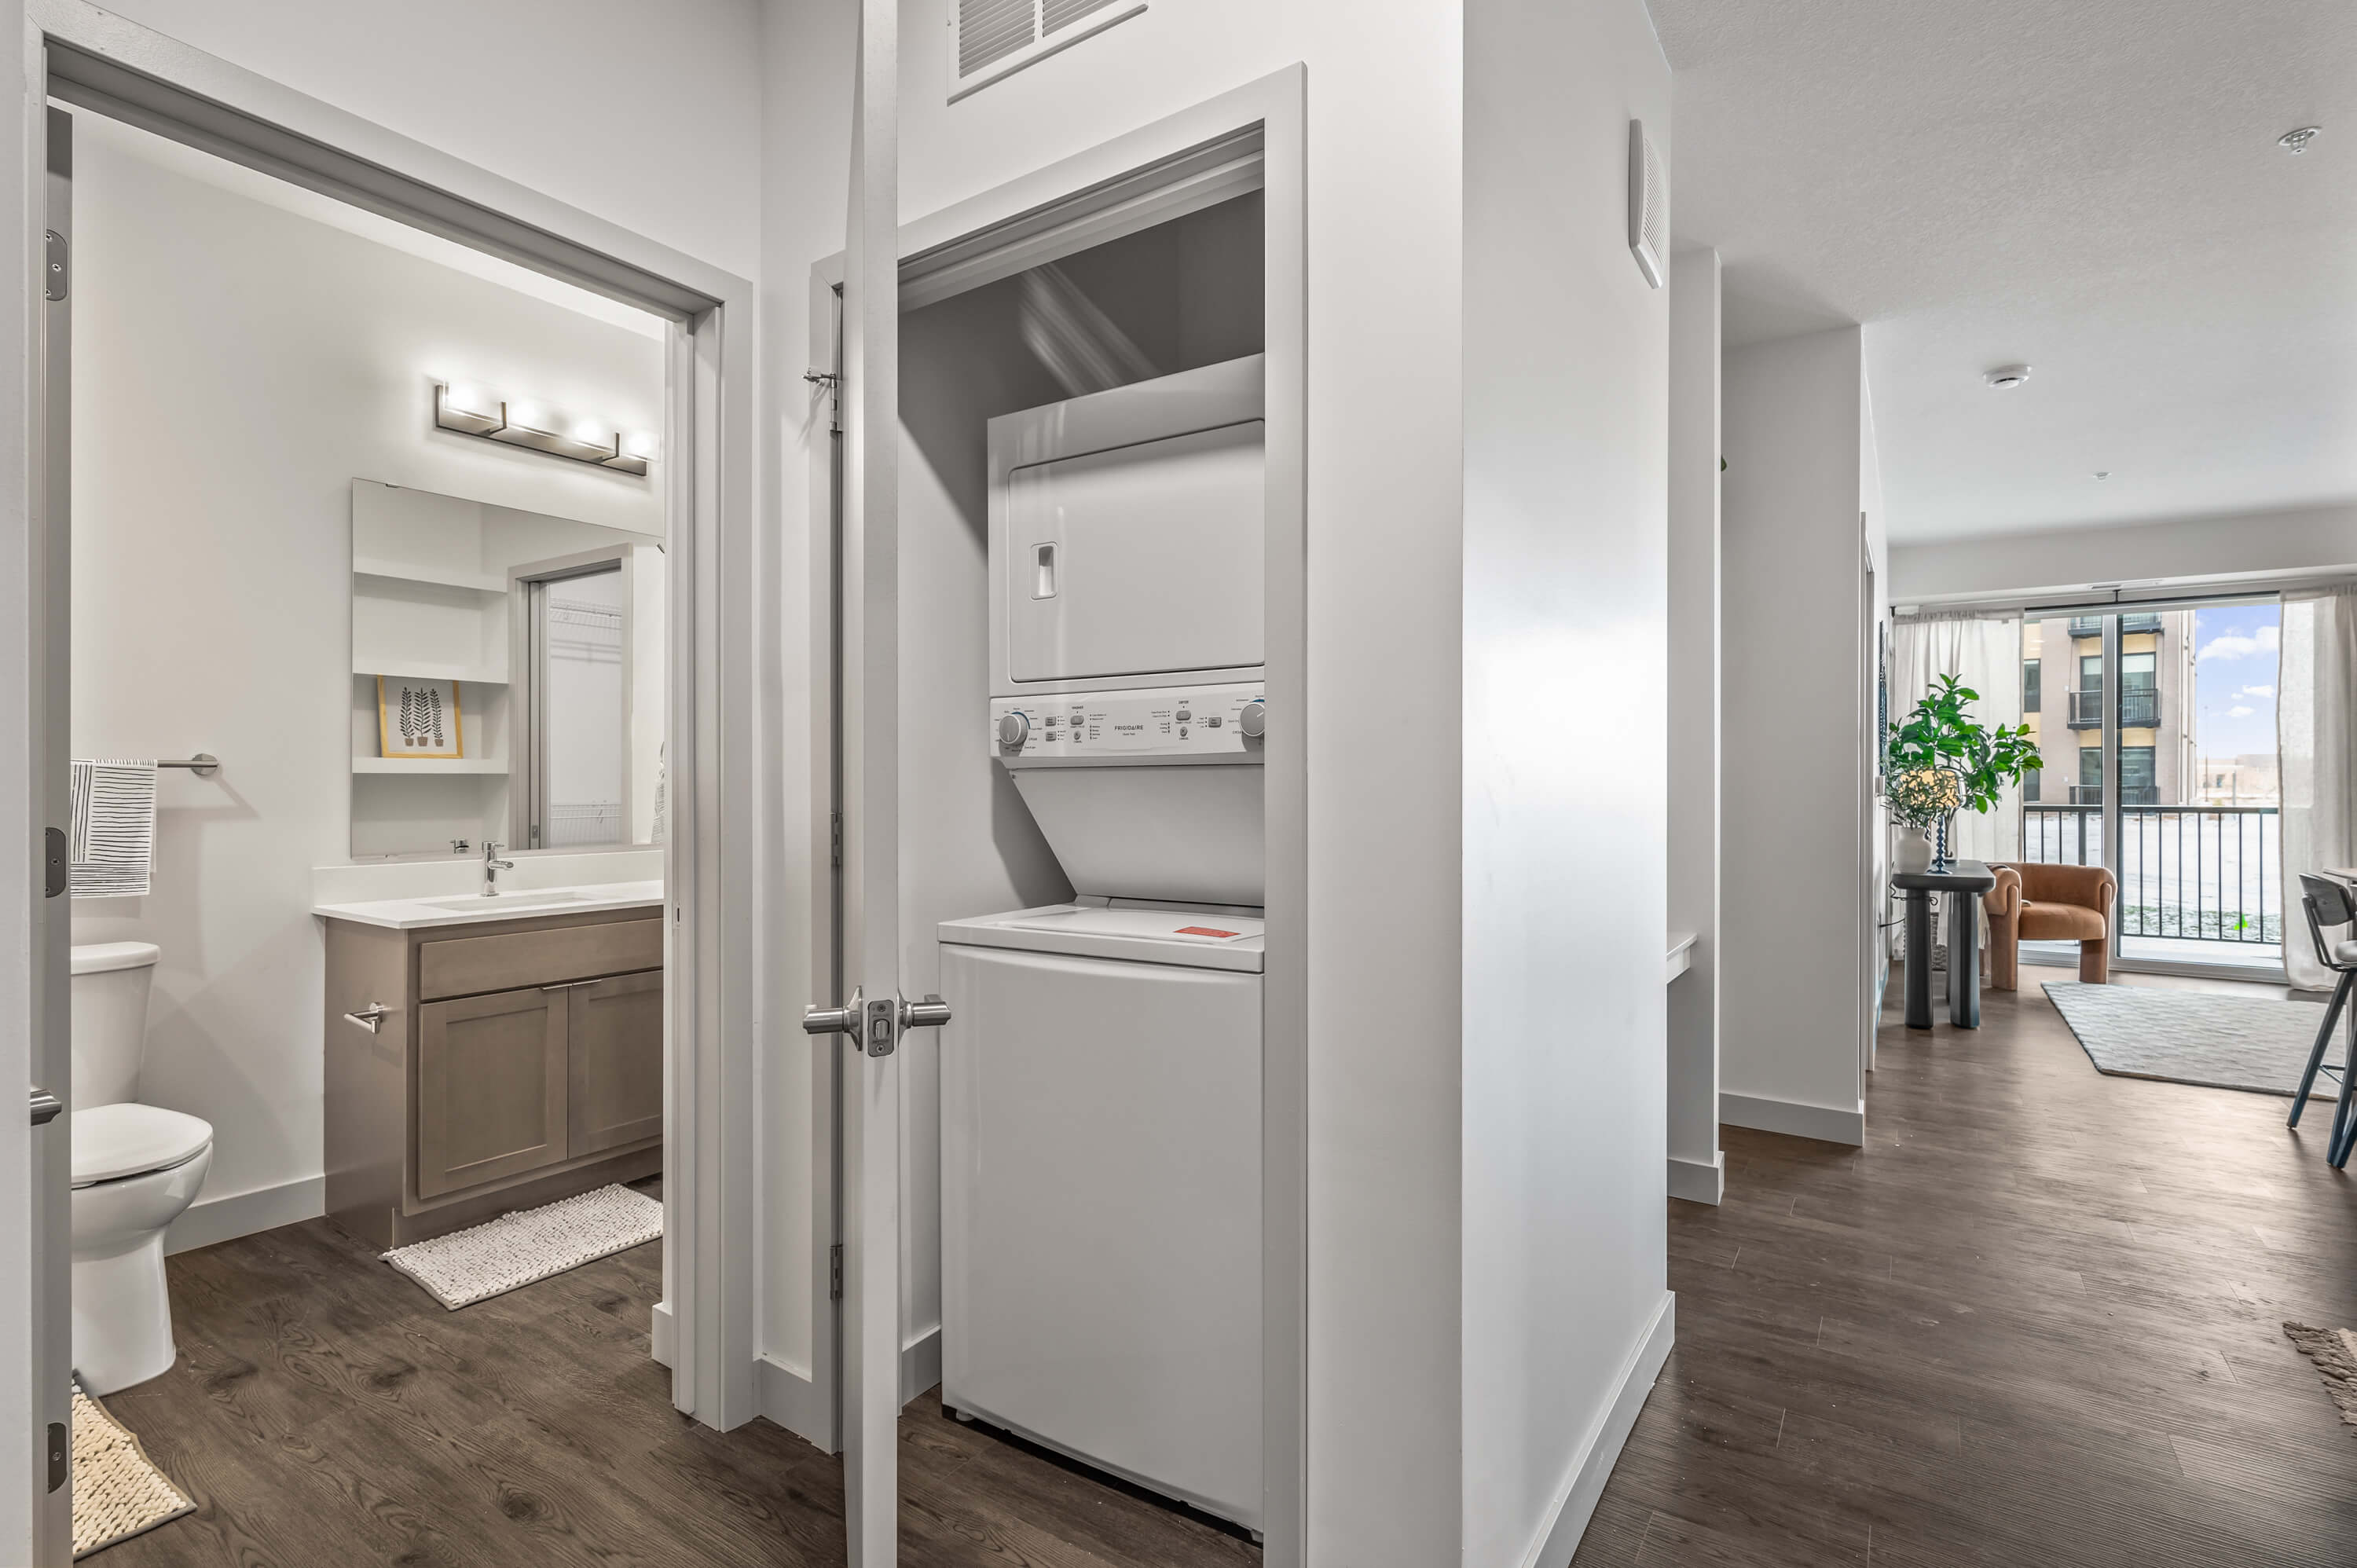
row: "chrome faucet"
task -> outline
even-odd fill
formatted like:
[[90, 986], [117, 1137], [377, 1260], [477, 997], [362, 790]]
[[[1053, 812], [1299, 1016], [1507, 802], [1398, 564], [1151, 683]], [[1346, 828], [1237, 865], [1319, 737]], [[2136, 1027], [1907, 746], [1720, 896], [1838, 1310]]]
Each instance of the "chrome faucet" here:
[[497, 896], [496, 872], [513, 868], [514, 863], [511, 860], [495, 857], [501, 845], [487, 839], [484, 843], [483, 877], [482, 896], [488, 897]]

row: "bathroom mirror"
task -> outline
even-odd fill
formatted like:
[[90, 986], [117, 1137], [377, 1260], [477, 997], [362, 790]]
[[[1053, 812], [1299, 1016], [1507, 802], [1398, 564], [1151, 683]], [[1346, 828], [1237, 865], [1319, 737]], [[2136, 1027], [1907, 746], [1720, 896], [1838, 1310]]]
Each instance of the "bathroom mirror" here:
[[588, 851], [661, 843], [663, 829], [664, 549], [660, 536], [358, 478], [352, 484], [351, 854], [355, 859], [479, 854], [487, 840], [518, 851]]

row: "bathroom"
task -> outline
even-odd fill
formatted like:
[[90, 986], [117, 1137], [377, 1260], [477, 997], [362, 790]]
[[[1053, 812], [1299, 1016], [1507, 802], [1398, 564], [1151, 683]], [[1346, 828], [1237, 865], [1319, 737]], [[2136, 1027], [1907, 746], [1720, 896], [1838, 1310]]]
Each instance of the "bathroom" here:
[[[660, 1235], [664, 1085], [668, 471], [662, 450], [673, 324], [659, 317], [87, 111], [71, 115], [70, 233], [71, 414], [70, 754], [77, 765], [72, 926], [75, 1359], [83, 1386], [130, 1424], [171, 1395], [176, 1332], [161, 1259], [284, 1227], [337, 1238], [354, 1261], [610, 1187], [603, 1246]], [[397, 967], [341, 972], [342, 954], [390, 946]], [[476, 968], [435, 988], [434, 956], [466, 949]], [[385, 1270], [393, 1285], [438, 1311], [424, 1280]], [[534, 954], [482, 957], [481, 940], [539, 943]], [[425, 952], [425, 992], [400, 972]], [[402, 1126], [404, 1084], [425, 1090]]]

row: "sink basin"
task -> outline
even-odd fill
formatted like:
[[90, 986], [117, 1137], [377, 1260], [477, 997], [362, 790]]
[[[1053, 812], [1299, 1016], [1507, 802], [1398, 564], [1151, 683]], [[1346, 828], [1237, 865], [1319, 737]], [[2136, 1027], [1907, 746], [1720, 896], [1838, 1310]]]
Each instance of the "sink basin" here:
[[448, 911], [467, 913], [497, 911], [510, 913], [557, 907], [585, 901], [589, 895], [572, 889], [535, 892], [518, 892], [490, 897], [475, 896], [453, 898], [417, 900], [426, 907]]

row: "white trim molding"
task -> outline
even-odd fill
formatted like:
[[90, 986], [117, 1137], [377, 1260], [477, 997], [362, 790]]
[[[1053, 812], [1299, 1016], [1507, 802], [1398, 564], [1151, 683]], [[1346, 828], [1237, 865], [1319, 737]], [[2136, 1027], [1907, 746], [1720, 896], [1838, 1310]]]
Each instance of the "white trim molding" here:
[[1577, 1455], [1534, 1546], [1523, 1558], [1522, 1568], [1567, 1568], [1598, 1505], [1612, 1470], [1674, 1342], [1674, 1294], [1664, 1290], [1646, 1331], [1639, 1337], [1618, 1380], [1613, 1398]]
[[192, 1250], [325, 1215], [325, 1176], [313, 1176], [270, 1187], [200, 1199], [172, 1223], [164, 1239], [167, 1255]]
[[904, 1406], [940, 1383], [942, 1378], [942, 1334], [937, 1326], [918, 1335], [903, 1346], [900, 1366], [900, 1394]]
[[674, 1362], [676, 1323], [668, 1301], [659, 1301], [651, 1307], [650, 1326], [650, 1358], [668, 1369]]
[[1864, 1146], [1865, 1104], [1861, 1098], [1851, 1110], [1722, 1091], [1720, 1097], [1720, 1119], [1722, 1123], [1853, 1146]]
[[1715, 1206], [1721, 1203], [1724, 1192], [1725, 1154], [1723, 1150], [1715, 1152], [1708, 1164], [1671, 1156], [1667, 1161], [1667, 1193], [1670, 1197]]

